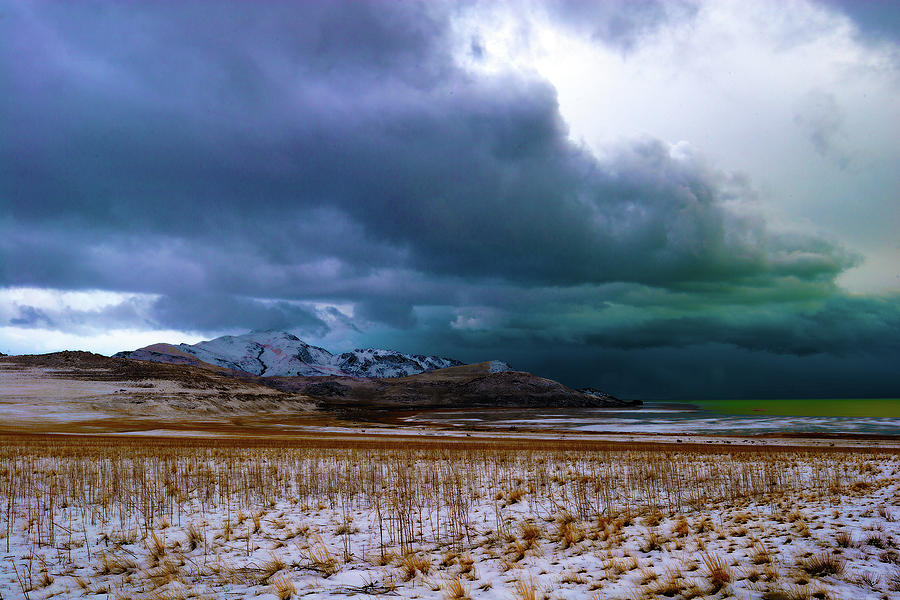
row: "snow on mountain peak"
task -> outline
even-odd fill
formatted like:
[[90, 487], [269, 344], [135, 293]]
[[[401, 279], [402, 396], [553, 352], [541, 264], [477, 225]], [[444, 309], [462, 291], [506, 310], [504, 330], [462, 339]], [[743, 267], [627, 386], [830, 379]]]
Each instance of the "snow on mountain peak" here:
[[495, 360], [489, 361], [489, 373], [497, 373], [513, 371], [509, 364], [503, 361]]
[[[290, 333], [279, 331], [260, 331], [238, 336], [224, 336], [195, 344], [179, 344], [177, 349], [206, 363], [263, 376], [307, 376], [328, 375], [366, 377], [402, 377], [430, 370], [462, 365], [460, 361], [442, 357], [405, 354], [391, 350], [371, 348], [358, 349], [336, 355], [323, 348], [308, 344]], [[120, 353], [125, 356], [131, 353]]]
[[460, 361], [441, 357], [405, 354], [390, 350], [367, 348], [343, 353], [335, 357], [337, 365], [348, 374], [360, 377], [401, 377], [436, 369], [462, 365]]

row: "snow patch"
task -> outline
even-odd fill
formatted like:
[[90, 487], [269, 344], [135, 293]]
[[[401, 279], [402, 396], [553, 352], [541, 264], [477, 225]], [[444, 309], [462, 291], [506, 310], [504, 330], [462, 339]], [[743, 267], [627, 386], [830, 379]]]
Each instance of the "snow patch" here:
[[509, 364], [503, 361], [496, 360], [492, 360], [489, 364], [489, 373], [497, 373], [508, 372], [513, 371]]

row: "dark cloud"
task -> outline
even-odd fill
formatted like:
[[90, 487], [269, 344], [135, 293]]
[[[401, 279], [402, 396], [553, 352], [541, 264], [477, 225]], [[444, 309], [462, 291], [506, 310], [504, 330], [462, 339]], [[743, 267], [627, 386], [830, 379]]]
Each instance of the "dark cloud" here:
[[8, 320], [8, 324], [19, 327], [53, 327], [57, 324], [41, 309], [27, 305], [18, 307], [18, 314]]
[[293, 330], [303, 335], [320, 337], [328, 334], [329, 326], [325, 319], [335, 320], [338, 315], [328, 311], [324, 314], [312, 307], [294, 302], [253, 299], [224, 294], [184, 293], [172, 296], [138, 296], [90, 309], [74, 308], [64, 303], [54, 308], [47, 308], [18, 304], [0, 311], [0, 326], [7, 325], [22, 328], [37, 328], [71, 330], [82, 332], [97, 331], [116, 327], [133, 328], [146, 328], [187, 331], [260, 330]]
[[415, 326], [417, 321], [411, 304], [387, 300], [368, 300], [356, 304], [354, 315], [364, 321], [373, 321], [401, 329], [409, 329]]
[[569, 26], [582, 31], [587, 31], [594, 39], [627, 52], [635, 47], [642, 36], [651, 34], [657, 29], [675, 19], [691, 19], [696, 13], [697, 9], [694, 3], [677, 0], [606, 0], [602, 2], [586, 2], [578, 0], [558, 0], [548, 4], [551, 14]]
[[307, 307], [284, 301], [262, 301], [221, 294], [185, 294], [176, 296], [162, 296], [152, 304], [148, 312], [149, 319], [164, 328], [191, 331], [216, 331], [246, 328], [254, 330], [293, 330], [305, 335], [320, 337], [326, 334], [329, 328], [325, 321]]
[[601, 306], [602, 293], [595, 292], [578, 298], [543, 298], [509, 312], [504, 320], [495, 319], [488, 331], [458, 331], [453, 336], [457, 343], [503, 340], [510, 346], [520, 343], [552, 346], [570, 344], [587, 347], [614, 349], [686, 348], [712, 343], [727, 345], [744, 350], [798, 356], [829, 354], [834, 356], [859, 355], [894, 355], [900, 352], [900, 297], [857, 297], [835, 293], [819, 299], [731, 304], [723, 298], [693, 294], [689, 297], [693, 306], [679, 305], [678, 298], [667, 303], [663, 297], [656, 304], [624, 304], [613, 295], [607, 295]]
[[[715, 360], [709, 345], [728, 348], [733, 355], [854, 355], [874, 347], [895, 355], [897, 314], [891, 302], [854, 302], [834, 288], [834, 278], [858, 259], [826, 237], [775, 229], [755, 211], [752, 183], [714, 168], [685, 144], [672, 146], [652, 138], [624, 141], [599, 158], [570, 139], [552, 85], [530, 74], [476, 75], [461, 68], [453, 58], [452, 4], [356, 3], [277, 4], [262, 11], [247, 3], [114, 5], [85, 3], [15, 4], [0, 18], [0, 77], [11, 91], [0, 96], [0, 286], [111, 290], [152, 296], [87, 313], [22, 307], [6, 320], [13, 325], [71, 327], [105, 323], [206, 332], [237, 329], [290, 329], [302, 335], [323, 337], [342, 327], [360, 336], [381, 336], [371, 344], [477, 360], [497, 358], [572, 381], [608, 377], [635, 391], [640, 357], [677, 348]], [[627, 48], [670, 18], [690, 18], [691, 6], [657, 2], [596, 4], [563, 2], [550, 8], [560, 18], [587, 24], [605, 42]], [[812, 141], [833, 152], [841, 124], [832, 105], [801, 114]], [[593, 357], [613, 357], [628, 374], [588, 367]], [[351, 305], [355, 314], [311, 307], [313, 302]], [[472, 58], [485, 52], [480, 39], [462, 45]], [[554, 357], [557, 348], [571, 359], [571, 370]]]
[[795, 114], [794, 121], [806, 134], [815, 149], [821, 156], [830, 159], [842, 169], [846, 168], [850, 163], [849, 155], [842, 148], [842, 137], [844, 137], [844, 115], [836, 100], [834, 94], [818, 91], [807, 94], [801, 106]]
[[693, 316], [657, 317], [648, 320], [618, 324], [586, 336], [585, 345], [613, 348], [687, 347], [711, 343], [721, 343], [748, 350], [799, 356], [824, 353], [840, 356], [850, 353], [872, 354], [900, 352], [900, 306], [895, 302], [871, 299], [835, 297], [813, 310], [794, 307], [781, 307], [777, 310], [770, 304], [760, 311], [746, 308], [739, 314], [698, 314]]
[[[878, 350], [833, 354], [825, 347], [818, 353], [799, 355], [769, 352], [761, 349], [750, 349], [727, 343], [703, 342], [677, 347], [667, 345], [621, 348], [613, 346], [588, 344], [579, 340], [507, 331], [475, 333], [422, 328], [413, 332], [385, 335], [363, 341], [364, 346], [373, 342], [405, 347], [410, 352], [429, 351], [471, 362], [500, 355], [515, 368], [539, 373], [576, 387], [599, 386], [621, 396], [648, 399], [748, 398], [785, 398], [808, 397], [833, 398], [896, 397], [900, 377], [895, 370], [897, 352], [880, 343]], [[709, 329], [710, 323], [700, 323], [698, 327]]]
[[[261, 264], [294, 267], [325, 258], [336, 259], [349, 271], [398, 266], [446, 276], [495, 277], [530, 282], [566, 284], [623, 280], [665, 285], [685, 281], [764, 276], [770, 271], [829, 277], [848, 266], [837, 248], [809, 248], [804, 241], [778, 240], [784, 251], [769, 246], [764, 223], [740, 217], [725, 205], [746, 192], [687, 153], [677, 157], [660, 141], [649, 139], [622, 146], [609, 161], [600, 162], [569, 140], [552, 89], [546, 82], [501, 76], [476, 80], [446, 63], [442, 53], [422, 54], [420, 63], [438, 62], [446, 78], [427, 86], [389, 68], [378, 82], [338, 79], [331, 70], [295, 81], [282, 72], [254, 83], [263, 99], [290, 97], [291, 102], [262, 101], [252, 116], [240, 110], [247, 101], [243, 80], [212, 101], [214, 111], [199, 103], [171, 107], [159, 116], [161, 100], [146, 105], [143, 94], [152, 94], [151, 74], [103, 54], [108, 69], [132, 82], [131, 96], [110, 98], [112, 90], [99, 90], [114, 110], [105, 110], [77, 72], [59, 73], [66, 104], [47, 96], [30, 103], [11, 101], [9, 131], [14, 142], [5, 156], [10, 225], [30, 239], [85, 236], [71, 245], [88, 249], [95, 259], [78, 262], [74, 269], [139, 251], [136, 236], [150, 251], [178, 245], [188, 255], [168, 257], [172, 261], [196, 259], [194, 247], [218, 248], [202, 270], [206, 278], [228, 261], [251, 255]], [[72, 253], [52, 253], [53, 241], [30, 251], [27, 240], [10, 251], [28, 255], [14, 264], [38, 263], [7, 275], [9, 282], [55, 286], [72, 274]], [[179, 98], [215, 78], [230, 52], [191, 43], [196, 69]], [[132, 287], [130, 271], [99, 265], [88, 285]], [[248, 34], [243, 40], [247, 54], [280, 52]], [[347, 60], [352, 72], [356, 54], [344, 57], [333, 47], [334, 61]], [[233, 291], [250, 295], [261, 290], [255, 285]], [[37, 145], [42, 152], [22, 152], [20, 148]], [[119, 27], [135, 26], [125, 17]]]
[[849, 17], [859, 29], [863, 36], [880, 40], [886, 40], [896, 43], [900, 40], [900, 4], [893, 0], [818, 0], [821, 4], [839, 11]]
[[14, 302], [10, 305], [0, 306], [0, 327], [7, 326], [30, 329], [45, 329], [75, 332], [101, 331], [117, 327], [153, 326], [158, 325], [146, 319], [146, 300], [138, 298], [130, 298], [91, 309], [75, 308], [64, 302], [52, 307], [36, 306]]
[[746, 398], [885, 398], [896, 397], [898, 378], [891, 355], [857, 354], [839, 357], [825, 353], [806, 356], [780, 355], [742, 349], [720, 344], [705, 344], [681, 349], [661, 348], [628, 350], [571, 346], [558, 348], [543, 366], [549, 376], [568, 381], [574, 386], [590, 386], [599, 381], [622, 396], [649, 399]]

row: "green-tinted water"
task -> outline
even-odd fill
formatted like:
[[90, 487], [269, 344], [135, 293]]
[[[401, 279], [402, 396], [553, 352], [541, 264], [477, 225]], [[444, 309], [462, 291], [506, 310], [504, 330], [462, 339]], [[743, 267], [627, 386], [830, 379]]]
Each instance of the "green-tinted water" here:
[[736, 400], [697, 400], [690, 403], [716, 413], [737, 415], [806, 416], [851, 417], [877, 417], [900, 418], [900, 399], [787, 399], [775, 400], [771, 399], [761, 400], [744, 399]]

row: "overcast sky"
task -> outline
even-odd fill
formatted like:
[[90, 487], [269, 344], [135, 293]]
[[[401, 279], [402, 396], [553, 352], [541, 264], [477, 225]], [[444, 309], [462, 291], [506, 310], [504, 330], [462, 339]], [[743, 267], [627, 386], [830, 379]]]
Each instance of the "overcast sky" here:
[[900, 396], [900, 2], [610, 1], [419, 3], [385, 2], [234, 3], [218, 2], [0, 2], [0, 351], [14, 354], [83, 348], [107, 354], [160, 341], [187, 342], [260, 329], [285, 329], [335, 352], [370, 345], [477, 361], [495, 358], [577, 387], [590, 385], [626, 398]]

